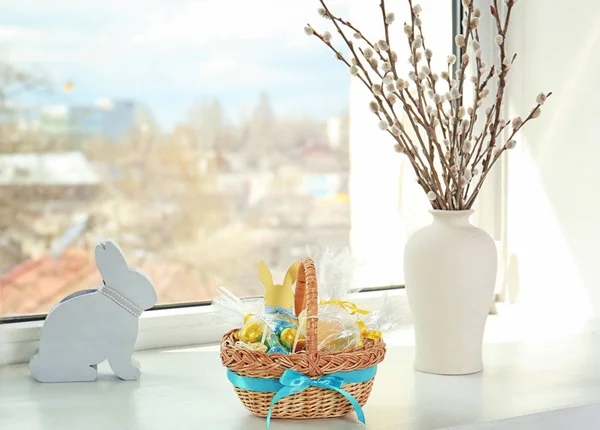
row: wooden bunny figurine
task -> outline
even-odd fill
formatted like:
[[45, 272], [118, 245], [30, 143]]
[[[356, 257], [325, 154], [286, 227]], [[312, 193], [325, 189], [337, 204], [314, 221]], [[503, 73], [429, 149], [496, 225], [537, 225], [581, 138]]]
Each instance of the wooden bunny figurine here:
[[264, 300], [265, 302], [265, 312], [270, 313], [291, 313], [294, 306], [294, 293], [291, 286], [296, 282], [298, 274], [299, 262], [294, 262], [288, 269], [282, 285], [273, 283], [273, 279], [272, 274], [265, 262], [261, 261], [259, 264], [259, 277], [265, 288]]
[[107, 359], [116, 376], [125, 380], [135, 380], [139, 378], [140, 372], [138, 363], [131, 359], [138, 333], [138, 319], [142, 312], [157, 303], [157, 296], [151, 280], [139, 269], [129, 267], [121, 250], [115, 242], [107, 240], [105, 244], [98, 244], [95, 250], [97, 266], [102, 276], [103, 280], [99, 288], [76, 292], [66, 297], [53, 307], [46, 319], [42, 330], [39, 349], [30, 362], [30, 371], [33, 377], [41, 382], [61, 382], [94, 381], [97, 377], [97, 365]]

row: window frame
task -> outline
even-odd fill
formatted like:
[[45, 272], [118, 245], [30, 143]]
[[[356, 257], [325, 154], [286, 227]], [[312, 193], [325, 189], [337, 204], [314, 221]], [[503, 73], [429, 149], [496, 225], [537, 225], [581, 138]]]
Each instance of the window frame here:
[[[219, 343], [224, 333], [233, 328], [214, 323], [214, 310], [210, 302], [199, 305], [195, 305], [156, 309], [146, 312], [140, 317], [138, 337], [134, 351], [170, 348], [191, 347]], [[43, 317], [34, 320], [0, 324], [0, 365], [24, 363], [28, 362], [37, 349], [44, 320]], [[359, 292], [353, 295], [350, 299], [359, 307], [368, 309], [379, 305], [386, 294], [393, 297], [405, 297], [405, 286], [393, 286], [376, 288]]]
[[[152, 349], [198, 346], [220, 342], [222, 335], [232, 327], [223, 327], [213, 323], [214, 310], [209, 302], [188, 302], [157, 305], [146, 312], [140, 317], [138, 338], [135, 349], [137, 351]], [[41, 330], [47, 314], [38, 314], [0, 318], [0, 364], [27, 363], [38, 347]], [[405, 296], [404, 284], [377, 287], [368, 287], [353, 296], [352, 300], [360, 307], [371, 308], [377, 305], [386, 294]], [[461, 28], [461, 20], [463, 9], [462, 0], [450, 0], [452, 4], [452, 41]], [[453, 43], [453, 51], [457, 55], [457, 47]]]

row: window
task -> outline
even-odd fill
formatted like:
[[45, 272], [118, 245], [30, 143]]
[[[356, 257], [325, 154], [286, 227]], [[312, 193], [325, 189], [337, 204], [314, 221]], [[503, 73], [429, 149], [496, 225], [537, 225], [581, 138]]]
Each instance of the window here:
[[[257, 259], [264, 259], [280, 279], [291, 261], [306, 255], [305, 245], [350, 246], [358, 261], [356, 279], [359, 286], [376, 287], [402, 284], [402, 248], [408, 234], [427, 220], [427, 201], [410, 183], [407, 165], [392, 153], [391, 144], [379, 135], [362, 93], [327, 49], [302, 33], [307, 20], [323, 30], [330, 24], [316, 16], [317, 2], [240, 1], [101, 1], [49, 0], [43, 3], [24, 1], [4, 6], [0, 43], [0, 317], [45, 314], [56, 301], [73, 291], [96, 287], [100, 280], [93, 258], [94, 245], [105, 236], [117, 239], [132, 265], [140, 266], [154, 280], [161, 305], [209, 302], [217, 285], [224, 285], [240, 296], [257, 296], [263, 292], [256, 276]], [[452, 50], [452, 1], [423, 0], [424, 24], [432, 47], [442, 60]], [[378, 30], [378, 9], [359, 0], [328, 2], [339, 15], [348, 16], [360, 27]], [[400, 26], [393, 38], [402, 38]]]

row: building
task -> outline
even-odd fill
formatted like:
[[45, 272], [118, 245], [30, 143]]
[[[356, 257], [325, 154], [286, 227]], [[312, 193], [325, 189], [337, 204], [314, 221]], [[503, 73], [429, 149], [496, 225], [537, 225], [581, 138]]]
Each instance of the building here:
[[111, 141], [118, 141], [132, 132], [136, 126], [136, 122], [138, 107], [135, 102], [128, 100], [118, 100], [114, 101], [101, 99], [94, 105], [86, 105], [74, 106], [69, 109], [69, 121], [70, 129], [74, 134], [91, 135], [101, 135]]
[[87, 199], [93, 197], [98, 189], [101, 181], [99, 176], [89, 162], [81, 152], [61, 152], [57, 153], [20, 153], [0, 154], [0, 191], [5, 198], [17, 201], [72, 200]]

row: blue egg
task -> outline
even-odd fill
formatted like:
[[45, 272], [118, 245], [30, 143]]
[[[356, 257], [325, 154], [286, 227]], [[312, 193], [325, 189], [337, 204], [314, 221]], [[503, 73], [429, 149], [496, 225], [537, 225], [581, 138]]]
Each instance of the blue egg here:
[[284, 329], [288, 328], [292, 328], [292, 325], [288, 322], [283, 320], [279, 320], [274, 323], [274, 331], [277, 336], [279, 336]]
[[289, 351], [288, 351], [282, 347], [278, 346], [274, 346], [270, 348], [269, 347], [268, 354], [289, 354]]

